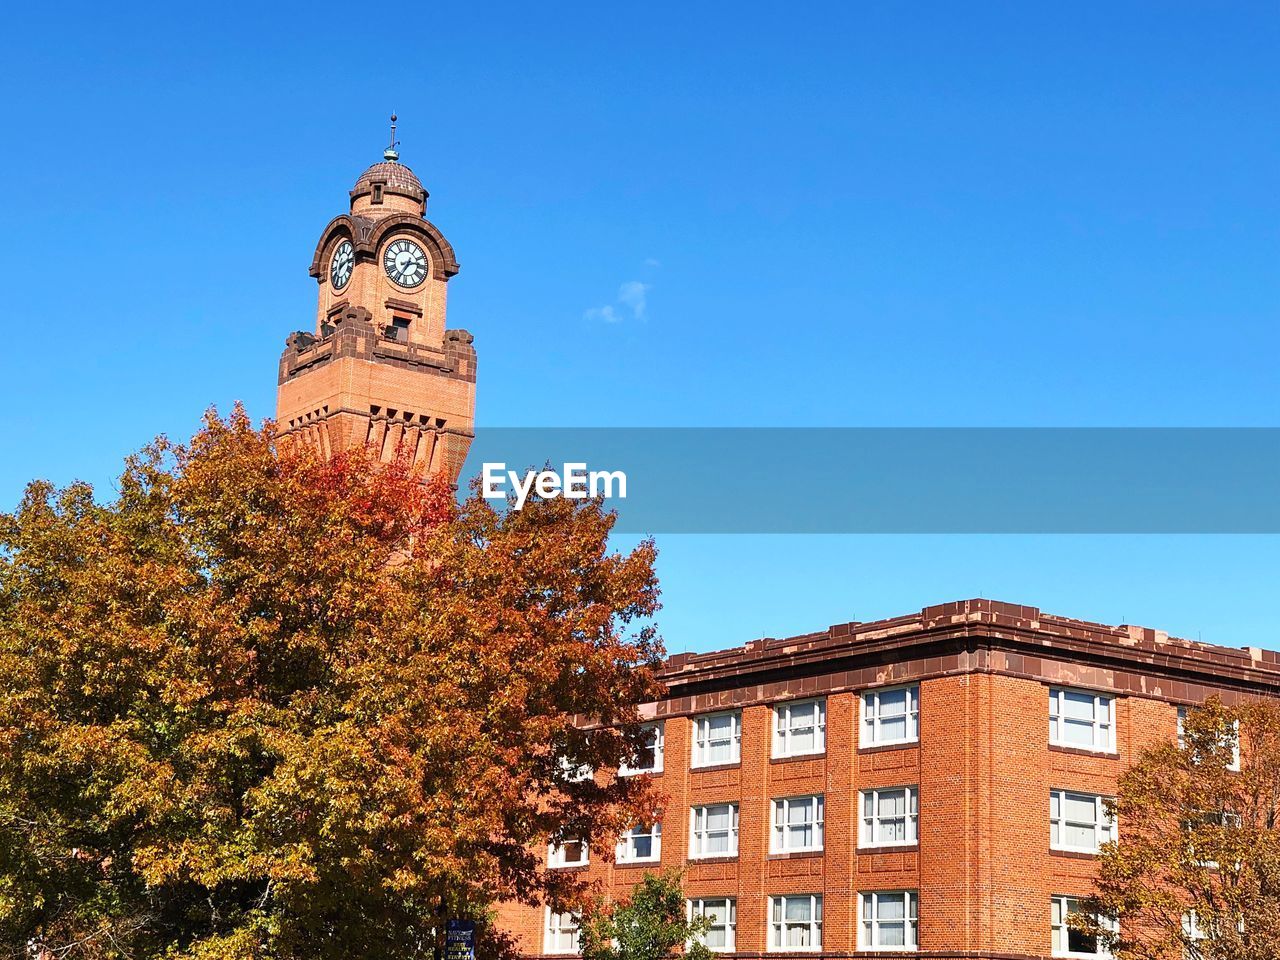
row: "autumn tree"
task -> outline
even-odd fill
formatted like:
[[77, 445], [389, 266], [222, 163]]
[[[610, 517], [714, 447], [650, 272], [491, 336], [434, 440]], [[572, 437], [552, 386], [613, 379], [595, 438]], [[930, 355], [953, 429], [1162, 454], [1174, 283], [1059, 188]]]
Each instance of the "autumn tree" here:
[[325, 462], [297, 448], [277, 452], [269, 428], [255, 429], [239, 409], [225, 421], [212, 414], [189, 445], [159, 441], [128, 461], [113, 502], [99, 503], [88, 485], [31, 484], [17, 511], [0, 519], [0, 955], [12, 958], [408, 958], [432, 956], [444, 915], [476, 918], [490, 953], [498, 943], [485, 922], [494, 900], [563, 901], [578, 896], [572, 876], [544, 870], [542, 855], [550, 837], [608, 838], [651, 811], [644, 778], [576, 777], [579, 767], [609, 771], [644, 747], [636, 704], [657, 697], [658, 640], [647, 623], [658, 603], [651, 542], [619, 555], [606, 545], [613, 519], [595, 501], [532, 500], [519, 511], [496, 511], [476, 495], [459, 505], [446, 483], [424, 483], [406, 463], [375, 464], [359, 451]]
[[691, 960], [711, 960], [713, 954], [699, 939], [710, 926], [709, 918], [688, 916], [680, 870], [672, 869], [660, 874], [646, 873], [629, 895], [618, 901], [596, 900], [584, 915], [580, 930], [582, 960], [663, 960], [680, 954]]
[[[1186, 713], [1178, 740], [1149, 749], [1120, 778], [1112, 813], [1119, 827], [1119, 841], [1103, 847], [1095, 898], [1084, 906], [1093, 920], [1077, 916], [1074, 921], [1085, 935], [1099, 935], [1119, 960], [1272, 960], [1280, 955], [1280, 705], [1274, 701], [1250, 702], [1230, 709], [1216, 699]], [[1097, 916], [1119, 919], [1119, 934], [1110, 933]]]

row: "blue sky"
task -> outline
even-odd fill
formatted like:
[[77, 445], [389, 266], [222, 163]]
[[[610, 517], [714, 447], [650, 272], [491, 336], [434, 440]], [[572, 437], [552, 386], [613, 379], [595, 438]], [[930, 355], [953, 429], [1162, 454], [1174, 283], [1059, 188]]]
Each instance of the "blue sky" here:
[[[318, 234], [385, 143], [387, 113], [400, 112], [402, 156], [432, 191], [429, 215], [451, 240], [464, 269], [450, 286], [450, 325], [470, 328], [480, 353], [480, 425], [1278, 425], [1280, 255], [1280, 9], [1274, 4], [738, 4], [245, 5], [26, 5], [5, 15], [1, 162], [7, 210], [0, 254], [7, 269], [0, 419], [0, 504], [11, 505], [32, 476], [109, 484], [123, 455], [156, 434], [189, 435], [205, 406], [243, 400], [257, 417], [273, 413], [276, 361], [286, 333], [311, 324], [316, 286], [306, 273]], [[706, 649], [982, 594], [1093, 620], [1137, 622], [1216, 642], [1280, 646], [1272, 608], [1280, 575], [1280, 540], [1269, 537], [743, 537], [663, 538], [664, 630], [671, 650]], [[1100, 483], [1159, 465], [1121, 464]]]

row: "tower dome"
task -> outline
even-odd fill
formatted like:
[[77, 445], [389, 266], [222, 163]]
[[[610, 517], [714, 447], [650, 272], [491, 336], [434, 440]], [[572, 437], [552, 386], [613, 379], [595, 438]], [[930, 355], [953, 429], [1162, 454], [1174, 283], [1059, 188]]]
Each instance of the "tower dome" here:
[[429, 195], [418, 178], [409, 167], [395, 160], [383, 160], [368, 167], [360, 176], [350, 192], [352, 210], [356, 211], [356, 206], [376, 208], [385, 204], [397, 209], [400, 205], [391, 198], [406, 198], [411, 201], [419, 213], [425, 213], [426, 200]]

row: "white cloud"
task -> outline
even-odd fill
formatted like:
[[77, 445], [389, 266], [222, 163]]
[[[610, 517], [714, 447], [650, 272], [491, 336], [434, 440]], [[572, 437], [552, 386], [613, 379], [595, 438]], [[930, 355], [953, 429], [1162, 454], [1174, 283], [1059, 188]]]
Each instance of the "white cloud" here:
[[593, 320], [602, 321], [608, 323], [618, 323], [622, 318], [617, 313], [613, 305], [607, 305], [603, 306], [590, 308], [586, 310], [584, 315], [587, 320]]
[[631, 280], [621, 283], [614, 303], [590, 308], [585, 311], [584, 316], [587, 320], [600, 321], [607, 323], [619, 323], [626, 319], [643, 320], [646, 314], [647, 304], [647, 295], [650, 285], [637, 280]]
[[636, 319], [643, 319], [646, 308], [646, 294], [650, 288], [648, 284], [633, 280], [625, 282], [619, 287], [617, 302], [631, 309]]

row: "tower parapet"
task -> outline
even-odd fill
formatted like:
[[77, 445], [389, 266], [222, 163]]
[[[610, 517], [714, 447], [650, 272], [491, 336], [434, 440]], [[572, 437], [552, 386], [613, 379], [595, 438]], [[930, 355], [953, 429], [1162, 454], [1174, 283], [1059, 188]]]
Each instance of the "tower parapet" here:
[[387, 461], [401, 449], [432, 473], [443, 472], [456, 481], [474, 433], [476, 353], [469, 331], [446, 329], [447, 283], [460, 270], [451, 245], [425, 216], [427, 192], [413, 172], [398, 161], [394, 132], [384, 159], [363, 172], [350, 192], [350, 212], [334, 218], [322, 232], [309, 270], [319, 286], [315, 331], [290, 334], [279, 367], [277, 418], [278, 434], [311, 443], [326, 455], [364, 443]]

